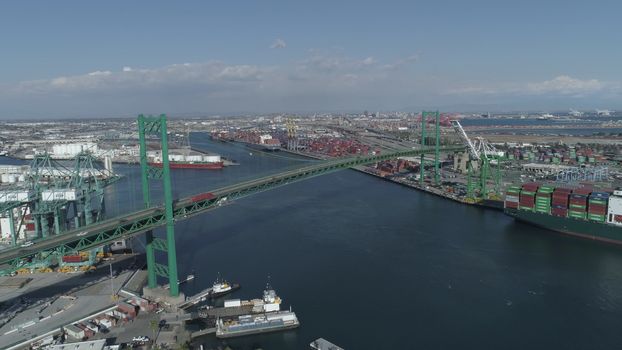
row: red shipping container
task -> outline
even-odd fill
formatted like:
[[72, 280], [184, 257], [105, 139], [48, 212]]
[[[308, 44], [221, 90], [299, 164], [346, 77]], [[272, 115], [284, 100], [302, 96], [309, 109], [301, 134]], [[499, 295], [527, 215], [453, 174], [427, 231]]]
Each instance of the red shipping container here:
[[553, 216], [562, 217], [566, 217], [567, 215], [567, 210], [563, 209], [553, 209], [552, 208], [551, 213]]
[[514, 202], [507, 202], [506, 200], [505, 205], [505, 207], [515, 209], [519, 208], [518, 207], [518, 203]]
[[606, 210], [593, 210], [591, 209], [587, 211], [591, 214], [604, 215], [608, 214], [607, 213]]
[[82, 256], [78, 255], [67, 255], [62, 257], [62, 261], [68, 263], [73, 263], [82, 262]]
[[591, 194], [592, 190], [591, 188], [581, 187], [583, 188], [578, 188], [573, 191], [573, 194], [578, 194], [587, 195]]

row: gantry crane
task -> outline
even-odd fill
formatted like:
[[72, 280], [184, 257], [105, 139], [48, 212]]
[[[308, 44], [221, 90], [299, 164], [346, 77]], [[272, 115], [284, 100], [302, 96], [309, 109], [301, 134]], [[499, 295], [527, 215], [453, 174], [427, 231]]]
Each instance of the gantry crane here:
[[[475, 192], [479, 189], [479, 196], [486, 199], [490, 194], [487, 188], [487, 182], [490, 175], [492, 175], [494, 183], [494, 192], [497, 196], [500, 192], [501, 173], [500, 175], [500, 162], [501, 158], [500, 153], [495, 147], [482, 137], [469, 138], [462, 126], [458, 120], [451, 120], [450, 122], [456, 132], [467, 148], [469, 156], [469, 160], [467, 163], [468, 176], [467, 174], [467, 197], [473, 199], [476, 197]], [[473, 182], [473, 162], [478, 162], [480, 173], [479, 181], [476, 183]], [[494, 173], [491, 174], [491, 165], [496, 165]]]

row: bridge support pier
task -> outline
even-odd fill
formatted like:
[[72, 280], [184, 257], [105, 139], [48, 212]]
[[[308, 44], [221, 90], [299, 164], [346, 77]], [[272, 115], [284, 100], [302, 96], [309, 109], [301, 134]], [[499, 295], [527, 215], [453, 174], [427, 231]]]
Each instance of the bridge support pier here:
[[[171, 297], [179, 297], [179, 292], [173, 214], [173, 203], [168, 152], [168, 139], [166, 117], [163, 113], [158, 117], [139, 115], [138, 120], [140, 151], [141, 173], [143, 199], [146, 209], [151, 206], [149, 186], [149, 179], [158, 179], [163, 181], [165, 217], [166, 225], [166, 241], [153, 236], [153, 231], [148, 231], [146, 237], [147, 241], [146, 250], [148, 270], [148, 287], [154, 289], [157, 285], [157, 276], [168, 278], [169, 284], [169, 293]], [[146, 134], [152, 134], [159, 137], [161, 144], [161, 168], [149, 165], [147, 154]], [[159, 250], [167, 254], [167, 265], [157, 264], [155, 257], [155, 250]]]

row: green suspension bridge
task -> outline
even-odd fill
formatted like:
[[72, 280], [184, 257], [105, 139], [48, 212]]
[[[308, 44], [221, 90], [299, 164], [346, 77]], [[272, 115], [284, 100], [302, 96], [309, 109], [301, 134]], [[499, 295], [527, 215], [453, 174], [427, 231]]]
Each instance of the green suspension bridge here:
[[[64, 255], [96, 248], [114, 241], [145, 233], [147, 242], [146, 249], [148, 272], [148, 288], [157, 288], [157, 276], [165, 278], [169, 281], [171, 297], [179, 295], [175, 241], [174, 223], [219, 207], [223, 202], [240, 198], [306, 179], [361, 165], [408, 156], [416, 156], [434, 153], [437, 160], [441, 152], [455, 152], [464, 150], [463, 146], [440, 147], [438, 140], [438, 125], [436, 130], [437, 140], [435, 146], [427, 146], [422, 142], [422, 147], [389, 153], [318, 162], [311, 165], [212, 190], [211, 192], [199, 194], [173, 201], [169, 166], [166, 115], [148, 116], [139, 115], [138, 121], [143, 198], [145, 209], [113, 218], [92, 223], [72, 230], [42, 238], [29, 247], [16, 246], [0, 251], [0, 274], [6, 274], [27, 266], [34, 261], [48, 260], [53, 257], [59, 259]], [[159, 139], [161, 146], [162, 165], [158, 167], [151, 166], [147, 160], [147, 138]], [[150, 181], [162, 181], [164, 192], [164, 203], [159, 205], [151, 203], [150, 190]], [[152, 230], [163, 226], [167, 229], [165, 239], [155, 237]], [[167, 257], [165, 265], [155, 261], [155, 251], [164, 252]], [[439, 181], [439, 170], [436, 165], [434, 180]], [[435, 112], [436, 119], [438, 124], [438, 112]]]

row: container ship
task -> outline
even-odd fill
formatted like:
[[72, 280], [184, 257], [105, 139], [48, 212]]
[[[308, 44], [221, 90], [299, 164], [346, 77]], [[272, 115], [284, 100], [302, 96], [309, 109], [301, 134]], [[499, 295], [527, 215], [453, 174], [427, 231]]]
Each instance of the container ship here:
[[571, 235], [618, 244], [622, 244], [622, 187], [612, 191], [595, 191], [586, 187], [574, 189], [534, 183], [528, 183], [521, 186], [514, 185], [507, 188], [504, 204], [504, 212], [518, 220], [555, 231]]
[[273, 152], [281, 150], [281, 144], [279, 140], [274, 138], [270, 135], [266, 134], [267, 135], [259, 135], [259, 143], [251, 142], [244, 142], [247, 147], [258, 150], [263, 151]]
[[[221, 169], [224, 167], [224, 163], [219, 155], [215, 154], [208, 154], [195, 151], [189, 148], [182, 148], [180, 149], [173, 149], [169, 151], [169, 166], [173, 169]], [[149, 165], [157, 167], [162, 167], [162, 158], [159, 151], [150, 151], [147, 155], [149, 161]]]

